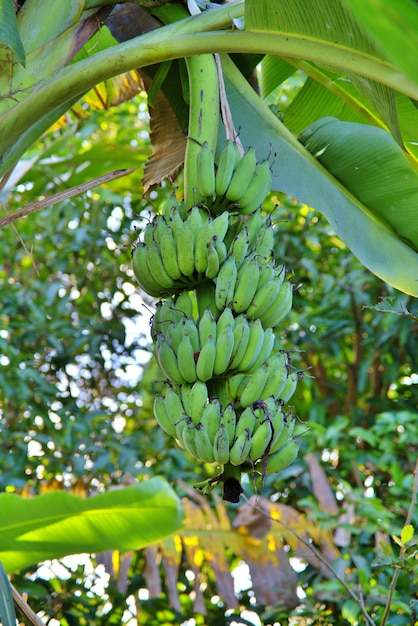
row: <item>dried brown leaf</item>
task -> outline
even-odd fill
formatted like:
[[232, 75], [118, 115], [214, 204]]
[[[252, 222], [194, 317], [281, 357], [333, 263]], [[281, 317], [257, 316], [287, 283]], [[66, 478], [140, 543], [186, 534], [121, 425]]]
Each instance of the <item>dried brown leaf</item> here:
[[[154, 186], [158, 185], [165, 179], [175, 180], [183, 166], [187, 137], [180, 124], [177, 116], [163, 92], [159, 91], [156, 97], [155, 106], [150, 109], [150, 136], [152, 147], [152, 154], [145, 165], [143, 180], [144, 193]], [[151, 83], [143, 73], [144, 84], [148, 92]]]

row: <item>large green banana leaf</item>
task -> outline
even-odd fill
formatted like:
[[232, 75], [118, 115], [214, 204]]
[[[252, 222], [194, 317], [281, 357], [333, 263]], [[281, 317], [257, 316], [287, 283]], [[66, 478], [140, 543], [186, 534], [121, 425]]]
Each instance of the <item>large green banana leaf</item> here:
[[88, 498], [82, 498], [63, 491], [57, 491], [28, 499], [14, 494], [0, 494], [0, 559], [6, 571], [14, 572], [46, 559], [57, 558], [72, 554], [98, 552], [114, 549], [125, 551], [140, 548], [170, 535], [181, 527], [182, 513], [178, 498], [169, 485], [161, 479], [153, 478], [148, 481], [129, 487], [114, 490]]
[[[345, 122], [334, 122], [338, 127], [333, 137], [331, 126], [325, 140], [317, 128], [317, 141], [322, 149], [313, 148], [319, 159], [311, 155], [273, 114], [248, 85], [231, 61], [226, 56], [223, 60], [224, 72], [228, 80], [227, 91], [236, 126], [240, 128], [240, 136], [245, 145], [256, 146], [258, 156], [267, 158], [272, 151], [276, 156], [273, 165], [273, 188], [288, 194], [322, 212], [338, 234], [367, 268], [387, 282], [404, 292], [418, 297], [418, 255], [415, 249], [418, 219], [413, 220], [418, 210], [418, 176], [392, 138], [384, 131], [364, 125], [365, 137], [359, 132], [355, 140], [347, 140], [350, 130]], [[375, 150], [383, 152], [375, 161], [369, 156]], [[319, 161], [322, 153], [326, 167]], [[313, 131], [305, 131], [306, 140]], [[355, 169], [358, 160], [360, 175]], [[325, 161], [328, 149], [331, 157]]]

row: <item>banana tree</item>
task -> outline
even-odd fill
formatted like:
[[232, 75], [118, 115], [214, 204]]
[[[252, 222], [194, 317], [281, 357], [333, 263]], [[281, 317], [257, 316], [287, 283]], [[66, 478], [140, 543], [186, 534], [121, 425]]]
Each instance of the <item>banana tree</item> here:
[[[78, 0], [64, 16], [59, 1], [46, 4], [35, 0], [27, 0], [15, 17], [11, 0], [4, 0], [1, 32], [0, 173], [5, 178], [34, 141], [95, 85], [130, 71], [139, 69], [151, 97], [165, 96], [165, 104], [154, 122], [161, 125], [161, 111], [171, 113], [173, 137], [180, 138], [166, 156], [166, 167], [152, 168], [152, 158], [146, 181], [158, 182], [183, 161], [186, 141], [187, 98], [181, 60], [192, 55], [220, 53], [228, 103], [243, 146], [254, 145], [260, 158], [273, 154], [273, 187], [322, 212], [339, 235], [368, 269], [396, 288], [411, 295], [418, 296], [417, 137], [418, 66], [413, 52], [417, 42], [418, 9], [405, 0], [390, 4], [351, 0], [303, 1], [246, 0], [219, 6], [212, 3], [193, 3], [192, 17], [182, 4], [143, 1], [125, 8], [130, 24], [115, 20], [112, 3], [102, 0]], [[279, 116], [274, 108], [281, 86], [293, 76], [303, 76], [297, 95]], [[258, 93], [245, 78], [257, 67], [260, 88]], [[87, 44], [99, 27], [98, 45]], [[106, 23], [116, 36], [108, 37]]]

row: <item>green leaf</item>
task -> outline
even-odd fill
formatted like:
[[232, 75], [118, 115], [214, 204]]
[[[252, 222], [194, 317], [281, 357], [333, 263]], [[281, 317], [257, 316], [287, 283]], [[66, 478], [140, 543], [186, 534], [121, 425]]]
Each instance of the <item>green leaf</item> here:
[[3, 626], [15, 626], [16, 622], [16, 617], [10, 583], [5, 571], [1, 562], [0, 563], [0, 618]]
[[19, 32], [13, 0], [3, 0], [0, 3], [0, 45], [2, 41], [14, 52], [23, 66], [25, 66], [26, 60], [25, 51]]
[[84, 552], [98, 552], [115, 549], [125, 551], [140, 548], [171, 534], [181, 526], [182, 514], [177, 496], [166, 482], [157, 477], [134, 486], [118, 489], [85, 499], [73, 495], [61, 490], [29, 499], [13, 494], [0, 494], [0, 558], [7, 572], [13, 572], [46, 559]]
[[359, 20], [389, 57], [407, 74], [414, 80], [418, 80], [418, 57], [416, 52], [418, 48], [418, 6], [409, 0], [370, 0], [344, 0], [345, 4], [352, 10]]
[[[335, 47], [335, 53], [340, 53], [348, 59], [355, 51], [368, 57], [387, 61], [386, 46], [379, 46], [367, 29], [345, 4], [342, 0], [284, 0], [277, 6], [267, 0], [249, 0], [246, 4], [246, 28], [250, 30], [262, 31], [301, 38], [300, 55], [301, 62], [290, 60], [294, 65], [312, 75], [323, 70], [324, 62], [319, 66], [314, 63], [304, 61], [307, 41], [316, 43], [321, 51], [322, 47]], [[396, 106], [396, 98], [393, 85], [389, 88], [386, 80], [388, 72], [384, 68], [374, 80], [363, 75], [363, 64], [359, 63], [357, 68], [346, 70], [344, 79], [356, 92], [363, 105], [368, 103], [373, 111], [377, 113], [381, 123], [388, 128], [399, 145], [403, 146], [402, 126]], [[338, 91], [338, 87], [333, 80], [324, 86], [334, 92]], [[375, 8], [368, 13], [375, 18]], [[333, 52], [329, 51], [330, 60], [335, 56]], [[342, 100], [340, 107], [346, 101], [341, 92]], [[347, 104], [356, 105], [355, 99]], [[383, 6], [380, 11], [386, 12]], [[402, 39], [398, 44], [402, 47]], [[328, 113], [323, 112], [321, 117]]]
[[[357, 194], [364, 190], [357, 182], [353, 187], [350, 177], [346, 176], [347, 187], [334, 177], [333, 164], [329, 164], [330, 172], [303, 147], [253, 91], [228, 57], [223, 57], [223, 69], [228, 82], [227, 91], [235, 126], [240, 129], [240, 138], [246, 146], [253, 145], [260, 160], [274, 153], [276, 157], [272, 165], [273, 189], [290, 195], [323, 213], [337, 234], [368, 269], [394, 287], [411, 295], [418, 296], [418, 254], [395, 234], [391, 228], [383, 223], [383, 218], [368, 208]], [[406, 223], [417, 211], [417, 176], [389, 135], [385, 133], [391, 144], [389, 149], [391, 158], [396, 157], [396, 163], [384, 162], [384, 173], [402, 172], [409, 177], [401, 183], [391, 178], [383, 181], [386, 190], [392, 198], [400, 193], [396, 199], [400, 217], [392, 216], [396, 223], [405, 222], [405, 228], [401, 230], [410, 239], [412, 227], [408, 229]], [[362, 177], [365, 188], [378, 190], [378, 185], [382, 184], [382, 164], [376, 162], [377, 155], [373, 152], [373, 161], [364, 165], [372, 179], [368, 182]], [[342, 144], [337, 155], [338, 164], [343, 167], [347, 151]], [[364, 125], [357, 125], [366, 132], [384, 132]], [[387, 147], [386, 139], [374, 147]], [[337, 143], [339, 137], [332, 135]]]
[[414, 527], [410, 524], [405, 526], [402, 530], [401, 535], [401, 540], [403, 544], [405, 544], [409, 542], [412, 538], [414, 534]]
[[414, 249], [418, 251], [418, 174], [388, 133], [382, 130], [362, 124], [342, 122], [335, 118], [328, 117], [319, 120], [301, 133], [299, 138], [311, 153], [352, 193], [381, 221], [390, 225], [394, 232]]

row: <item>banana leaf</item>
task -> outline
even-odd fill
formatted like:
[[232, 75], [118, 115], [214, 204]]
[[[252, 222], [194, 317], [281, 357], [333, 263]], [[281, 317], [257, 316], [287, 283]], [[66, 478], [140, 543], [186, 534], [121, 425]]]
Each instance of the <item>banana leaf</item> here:
[[5, 47], [6, 48], [10, 49], [16, 56], [20, 63], [24, 66], [26, 61], [25, 49], [19, 32], [13, 0], [3, 0], [0, 4], [0, 58], [4, 61], [6, 57], [2, 54]]
[[[276, 155], [272, 164], [273, 189], [288, 194], [323, 213], [339, 236], [366, 267], [389, 284], [406, 293], [418, 297], [418, 255], [415, 249], [415, 235], [418, 222], [418, 176], [390, 135], [384, 131], [363, 125], [355, 125], [357, 130], [366, 132], [366, 139], [360, 141], [363, 152], [367, 149], [366, 143], [373, 134], [373, 145], [369, 146], [369, 161], [363, 175], [355, 177], [346, 172], [340, 181], [336, 179], [337, 167], [344, 171], [349, 130], [344, 122], [330, 130], [329, 142], [333, 141], [336, 147], [330, 159], [323, 165], [319, 159], [327, 154], [327, 146], [315, 151], [316, 158], [292, 135], [248, 85], [229, 58], [224, 56], [223, 67], [227, 82], [227, 94], [236, 127], [240, 128], [240, 138], [246, 146], [255, 146], [259, 160], [272, 154]], [[374, 147], [380, 151], [384, 145], [384, 157], [390, 158], [391, 162], [377, 162]], [[385, 197], [386, 209], [379, 210], [379, 199]], [[340, 141], [337, 134], [345, 129], [344, 140]], [[356, 159], [354, 141], [348, 143]], [[396, 208], [391, 210], [392, 203], [398, 206], [399, 216]], [[403, 180], [397, 180], [400, 171]]]
[[352, 10], [354, 14], [372, 36], [381, 49], [385, 50], [385, 54], [402, 70], [414, 80], [418, 80], [418, 58], [417, 54], [418, 44], [418, 3], [402, 0], [363, 0], [344, 0], [345, 4]]
[[182, 514], [178, 498], [166, 482], [157, 477], [136, 485], [111, 491], [88, 498], [82, 498], [63, 491], [57, 491], [27, 499], [15, 494], [0, 494], [0, 559], [6, 571], [14, 572], [46, 559], [57, 558], [72, 554], [98, 552], [113, 549], [125, 551], [140, 548], [168, 536], [181, 527]]

